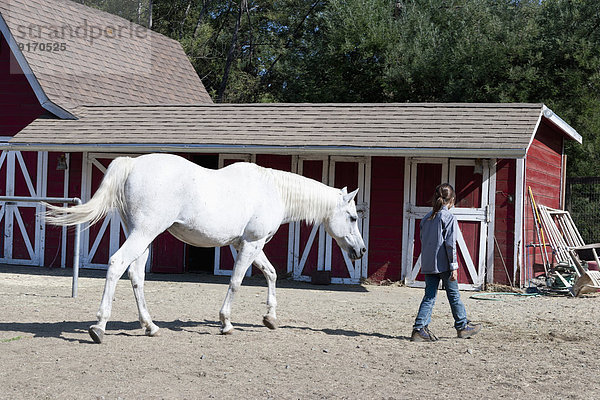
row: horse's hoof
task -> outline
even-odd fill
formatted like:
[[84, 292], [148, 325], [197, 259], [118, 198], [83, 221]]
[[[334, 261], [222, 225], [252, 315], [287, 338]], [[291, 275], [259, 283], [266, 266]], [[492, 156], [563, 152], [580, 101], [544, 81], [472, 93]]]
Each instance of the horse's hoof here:
[[89, 331], [88, 329], [89, 334], [95, 343], [99, 344], [103, 341], [104, 331], [100, 328], [96, 326], [90, 326]]
[[263, 323], [267, 328], [272, 329], [276, 329], [277, 327], [277, 320], [274, 318], [268, 315], [265, 315], [263, 318]]
[[223, 335], [229, 335], [233, 334], [234, 328], [233, 330], [233, 326], [230, 325], [230, 326], [222, 328], [221, 327], [220, 333]]
[[155, 326], [157, 325], [152, 324], [152, 326], [146, 328], [145, 333], [146, 336], [154, 337], [159, 335], [159, 327]]

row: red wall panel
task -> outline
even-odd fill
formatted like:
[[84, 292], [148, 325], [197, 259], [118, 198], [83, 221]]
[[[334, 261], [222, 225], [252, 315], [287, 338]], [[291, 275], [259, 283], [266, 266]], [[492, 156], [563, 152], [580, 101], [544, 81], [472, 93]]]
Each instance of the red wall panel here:
[[[341, 162], [339, 161], [335, 163], [335, 187], [339, 189], [345, 187], [350, 192], [356, 189], [359, 175], [358, 163], [354, 162]], [[345, 278], [349, 278], [350, 274], [344, 260], [343, 253], [335, 240], [332, 240], [331, 269], [332, 277]]]
[[433, 196], [434, 191], [437, 186], [442, 180], [442, 164], [436, 163], [432, 164], [428, 163], [418, 163], [417, 168], [416, 197], [415, 205], [418, 206], [430, 207], [432, 205], [431, 201]]
[[456, 207], [477, 208], [482, 207], [481, 203], [483, 178], [481, 174], [476, 174], [474, 171], [474, 166], [470, 165], [463, 166], [462, 164], [456, 167], [455, 187], [454, 188], [456, 192]]
[[[516, 161], [507, 159], [499, 159], [496, 165], [496, 201], [494, 234], [499, 246], [501, 254], [498, 252], [498, 248], [495, 246], [494, 256], [493, 279], [495, 283], [508, 284], [509, 282], [506, 272], [502, 263], [503, 258], [510, 275], [510, 281], [515, 280], [512, 273], [514, 261], [514, 240], [515, 208], [514, 204], [516, 183]], [[494, 238], [490, 238], [487, 240], [494, 240]]]
[[45, 112], [38, 100], [30, 85], [15, 59], [5, 39], [0, 34], [0, 136], [12, 136], [17, 133]]
[[[534, 218], [528, 188], [531, 187], [536, 204], [561, 209], [563, 165], [563, 146], [564, 136], [559, 132], [548, 122], [543, 120], [528, 151], [526, 161], [526, 197], [524, 215], [524, 245], [539, 243], [535, 229]], [[531, 247], [524, 250], [530, 254], [528, 268], [532, 268], [534, 263], [542, 264], [541, 252], [536, 249], [535, 253]], [[551, 252], [547, 253], [551, 259]]]
[[[83, 153], [70, 153], [69, 170], [68, 197], [72, 198], [75, 197], [81, 198], [82, 171]], [[74, 252], [74, 237], [75, 229], [67, 229], [67, 253], [66, 264], [68, 267], [72, 267], [72, 256]], [[49, 171], [52, 167], [52, 159], [49, 157]]]
[[[44, 265], [50, 267], [60, 267], [61, 262], [62, 228], [46, 224], [44, 258]], [[48, 157], [47, 188], [46, 192], [48, 197], [64, 197], [64, 189], [65, 175], [67, 171], [56, 169], [59, 157], [65, 153], [55, 153], [49, 152]], [[67, 259], [73, 254], [67, 253]]]
[[404, 158], [390, 157], [372, 157], [372, 165], [371, 196], [369, 214], [370, 219], [369, 236], [369, 261], [368, 276], [370, 280], [379, 281], [384, 279], [399, 280], [401, 275], [402, 247], [402, 233], [404, 190]]

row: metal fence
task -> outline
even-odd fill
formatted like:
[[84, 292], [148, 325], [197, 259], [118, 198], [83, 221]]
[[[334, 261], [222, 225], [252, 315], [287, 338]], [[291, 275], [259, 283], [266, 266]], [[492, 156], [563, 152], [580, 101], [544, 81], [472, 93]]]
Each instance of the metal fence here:
[[596, 243], [600, 243], [600, 177], [577, 177], [575, 178], [567, 178], [566, 187], [566, 208], [570, 213], [586, 244]]

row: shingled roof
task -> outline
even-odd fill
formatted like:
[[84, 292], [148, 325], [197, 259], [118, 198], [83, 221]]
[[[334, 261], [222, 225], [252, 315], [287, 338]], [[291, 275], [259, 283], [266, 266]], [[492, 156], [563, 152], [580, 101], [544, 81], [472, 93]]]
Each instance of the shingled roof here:
[[579, 134], [542, 104], [492, 104], [403, 103], [399, 104], [231, 104], [160, 106], [86, 106], [78, 109], [79, 121], [58, 121], [39, 119], [19, 133], [10, 142], [10, 147], [68, 151], [108, 150], [137, 152], [156, 151], [232, 152], [292, 153], [296, 154], [320, 152], [367, 155], [374, 154], [424, 156], [438, 155], [442, 152], [450, 156], [487, 157], [521, 157], [525, 155], [540, 122], [552, 123], [568, 137], [581, 142]]
[[195, 104], [212, 102], [200, 80], [178, 42], [114, 15], [67, 0], [5, 0], [0, 2], [0, 29], [7, 40], [21, 67], [40, 98], [45, 96], [55, 105], [65, 110], [70, 110], [84, 104]]

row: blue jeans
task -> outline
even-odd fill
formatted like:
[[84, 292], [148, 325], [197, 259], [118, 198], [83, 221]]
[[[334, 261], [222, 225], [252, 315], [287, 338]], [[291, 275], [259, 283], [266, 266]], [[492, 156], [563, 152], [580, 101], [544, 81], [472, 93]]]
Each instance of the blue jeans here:
[[451, 273], [449, 271], [436, 274], [428, 274], [424, 275], [426, 285], [425, 290], [425, 294], [420, 305], [413, 329], [417, 330], [429, 325], [431, 318], [432, 312], [436, 299], [440, 280], [443, 282], [455, 322], [454, 327], [458, 330], [463, 329], [468, 323], [465, 307], [461, 300], [457, 280], [451, 281], [450, 278]]

